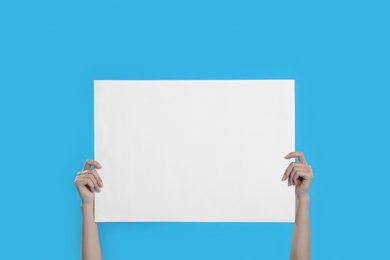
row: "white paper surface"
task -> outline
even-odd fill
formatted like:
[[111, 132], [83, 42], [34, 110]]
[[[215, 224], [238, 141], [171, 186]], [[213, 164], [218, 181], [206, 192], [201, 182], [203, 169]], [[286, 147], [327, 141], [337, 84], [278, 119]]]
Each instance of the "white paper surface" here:
[[285, 169], [291, 161], [284, 160], [284, 156], [294, 150], [294, 80], [210, 80], [116, 81], [96, 80], [94, 84], [95, 159], [104, 167], [99, 172], [105, 184], [101, 193], [96, 193], [95, 204], [95, 221], [100, 222], [237, 222], [294, 222], [294, 188], [280, 181]]

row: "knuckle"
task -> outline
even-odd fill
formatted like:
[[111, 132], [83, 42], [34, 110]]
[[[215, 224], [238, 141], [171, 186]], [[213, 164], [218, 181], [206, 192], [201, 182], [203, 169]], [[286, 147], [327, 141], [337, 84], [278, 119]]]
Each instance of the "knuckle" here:
[[293, 169], [296, 169], [299, 165], [300, 164], [296, 162], [292, 162], [291, 165]]

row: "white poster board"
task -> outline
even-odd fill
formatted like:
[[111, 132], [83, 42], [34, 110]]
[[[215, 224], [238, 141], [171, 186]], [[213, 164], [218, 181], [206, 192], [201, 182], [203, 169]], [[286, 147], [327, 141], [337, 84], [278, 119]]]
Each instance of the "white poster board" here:
[[101, 222], [294, 222], [294, 188], [281, 181], [282, 176], [290, 161], [285, 160], [284, 156], [295, 149], [294, 138], [294, 80], [113, 80], [95, 80], [94, 85], [94, 96], [95, 158], [103, 167], [99, 172], [104, 184], [103, 190], [95, 195], [95, 221]]

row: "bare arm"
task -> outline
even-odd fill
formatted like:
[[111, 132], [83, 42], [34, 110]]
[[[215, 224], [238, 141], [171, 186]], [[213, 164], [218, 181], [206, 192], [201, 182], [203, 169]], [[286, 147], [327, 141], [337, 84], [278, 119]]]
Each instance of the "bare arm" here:
[[313, 175], [311, 167], [307, 163], [302, 153], [298, 152], [291, 152], [285, 158], [287, 159], [298, 158], [300, 162], [292, 162], [286, 170], [285, 174], [283, 176], [282, 180], [288, 180], [288, 185], [291, 186], [291, 185], [295, 186], [296, 203], [295, 220], [290, 255], [290, 260], [310, 260], [310, 230], [309, 207], [310, 200], [308, 192]]
[[[87, 160], [82, 171], [77, 174], [75, 181], [75, 185], [77, 189], [82, 200], [81, 206], [82, 216], [82, 245], [81, 260], [102, 260], [101, 254], [99, 238], [98, 233], [98, 229], [97, 225], [94, 220], [94, 191], [100, 192], [101, 188], [103, 185], [102, 181], [99, 175], [96, 170], [101, 168], [101, 166], [98, 162], [91, 160]], [[96, 168], [91, 169], [92, 165]]]

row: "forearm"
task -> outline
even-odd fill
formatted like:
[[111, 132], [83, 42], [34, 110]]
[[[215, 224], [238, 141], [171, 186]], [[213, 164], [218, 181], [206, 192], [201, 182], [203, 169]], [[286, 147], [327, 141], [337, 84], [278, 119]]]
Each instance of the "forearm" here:
[[101, 255], [100, 246], [97, 225], [94, 220], [94, 209], [93, 204], [81, 204], [82, 216], [82, 251], [81, 255], [83, 260], [101, 260]]
[[310, 259], [310, 227], [309, 210], [309, 206], [310, 200], [308, 195], [303, 198], [296, 198], [296, 211], [292, 242], [290, 257], [291, 260], [306, 260]]

